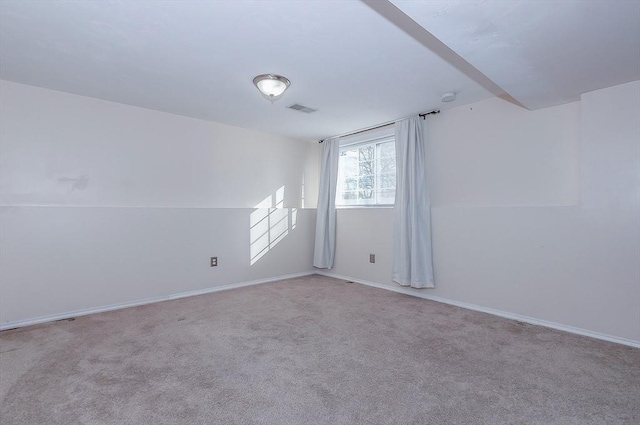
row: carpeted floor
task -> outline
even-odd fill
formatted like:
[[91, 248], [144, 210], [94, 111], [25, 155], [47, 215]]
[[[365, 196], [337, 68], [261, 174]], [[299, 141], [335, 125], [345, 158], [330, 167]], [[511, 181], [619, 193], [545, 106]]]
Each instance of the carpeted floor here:
[[0, 333], [0, 424], [488, 424], [640, 424], [640, 350], [539, 327], [530, 326], [476, 312], [320, 276], [295, 279], [83, 317], [75, 319]]

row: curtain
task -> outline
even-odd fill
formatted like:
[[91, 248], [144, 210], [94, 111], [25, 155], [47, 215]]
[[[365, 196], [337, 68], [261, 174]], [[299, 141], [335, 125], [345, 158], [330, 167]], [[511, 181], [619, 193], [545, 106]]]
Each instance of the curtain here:
[[423, 122], [419, 117], [415, 117], [396, 122], [395, 127], [396, 153], [396, 171], [397, 175], [394, 224], [393, 253], [393, 269], [392, 274], [393, 280], [402, 286], [410, 286], [414, 288], [434, 288], [431, 237], [430, 202], [427, 191], [425, 160], [425, 148]]
[[313, 263], [314, 267], [332, 269], [334, 264], [336, 240], [336, 227], [337, 215], [335, 205], [336, 190], [338, 170], [339, 150], [339, 138], [332, 138], [323, 141], [323, 147], [319, 193], [317, 209], [314, 255], [314, 259]]

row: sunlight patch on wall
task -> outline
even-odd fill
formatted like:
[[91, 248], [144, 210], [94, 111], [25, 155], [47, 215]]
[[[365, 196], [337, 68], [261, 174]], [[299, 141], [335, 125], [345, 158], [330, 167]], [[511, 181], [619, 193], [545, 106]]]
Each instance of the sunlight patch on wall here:
[[250, 215], [250, 264], [253, 265], [287, 236], [290, 230], [295, 229], [297, 224], [297, 208], [284, 209], [284, 200], [285, 186], [281, 186], [273, 195], [268, 196], [255, 206], [256, 210]]

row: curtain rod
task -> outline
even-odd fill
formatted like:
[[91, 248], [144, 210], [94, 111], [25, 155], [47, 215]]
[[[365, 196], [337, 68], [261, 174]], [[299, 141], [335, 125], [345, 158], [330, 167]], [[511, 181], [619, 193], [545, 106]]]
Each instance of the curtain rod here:
[[[395, 124], [395, 121], [367, 128], [353, 132], [347, 133], [336, 137], [345, 137], [354, 135], [386, 127]], [[441, 111], [436, 109], [425, 113], [418, 114], [423, 120], [426, 119], [426, 116], [429, 115], [439, 114]], [[322, 139], [317, 143], [322, 143], [327, 139]]]

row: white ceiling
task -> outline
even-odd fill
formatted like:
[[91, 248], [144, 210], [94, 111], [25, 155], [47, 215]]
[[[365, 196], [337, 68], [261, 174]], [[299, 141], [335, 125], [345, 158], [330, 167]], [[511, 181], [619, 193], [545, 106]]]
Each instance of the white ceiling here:
[[544, 0], [506, 1], [431, 0], [425, 1], [391, 0], [396, 6], [526, 107], [530, 109], [537, 109], [578, 100], [582, 93], [640, 79], [640, 0]]
[[[318, 139], [374, 125], [432, 109], [458, 106], [498, 95], [533, 109], [577, 100], [582, 93], [640, 78], [640, 1], [632, 1], [440, 1], [182, 1], [25, 1], [1, 0], [0, 5], [0, 75], [2, 79], [304, 139]], [[259, 95], [252, 83], [254, 75], [279, 72], [293, 82], [283, 98], [272, 105]], [[284, 108], [296, 102], [319, 110], [308, 115]], [[441, 93], [455, 90], [459, 98], [451, 104], [440, 103]]]

